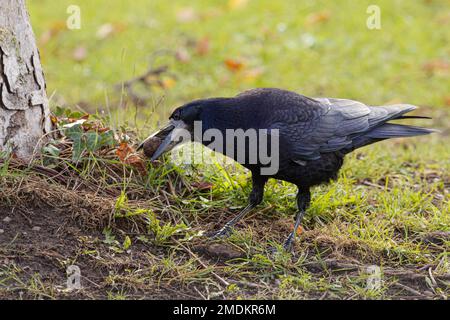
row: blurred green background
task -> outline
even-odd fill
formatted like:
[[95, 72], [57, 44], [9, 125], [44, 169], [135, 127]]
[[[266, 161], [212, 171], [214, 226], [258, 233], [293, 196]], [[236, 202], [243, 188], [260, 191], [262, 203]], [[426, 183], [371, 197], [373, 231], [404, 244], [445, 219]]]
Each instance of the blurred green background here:
[[[126, 91], [121, 89], [120, 83], [145, 73], [151, 61], [155, 67], [167, 65], [170, 73], [154, 78], [160, 83], [149, 88], [134, 86], [139, 95], [148, 99], [139, 109], [139, 113], [152, 115], [151, 120], [165, 119], [173, 108], [192, 99], [211, 96], [234, 95], [243, 90], [255, 87], [277, 87], [294, 90], [309, 96], [325, 96], [357, 99], [370, 104], [401, 102], [434, 107], [450, 107], [449, 78], [450, 3], [446, 0], [297, 1], [247, 0], [212, 1], [86, 0], [30, 0], [28, 5], [42, 58], [52, 105], [78, 105], [90, 111], [107, 107], [119, 113], [119, 119], [126, 119], [132, 102]], [[378, 5], [381, 11], [381, 30], [369, 30], [366, 25], [368, 5]], [[71, 4], [80, 7], [81, 30], [69, 30], [65, 24], [70, 15], [67, 11]]]

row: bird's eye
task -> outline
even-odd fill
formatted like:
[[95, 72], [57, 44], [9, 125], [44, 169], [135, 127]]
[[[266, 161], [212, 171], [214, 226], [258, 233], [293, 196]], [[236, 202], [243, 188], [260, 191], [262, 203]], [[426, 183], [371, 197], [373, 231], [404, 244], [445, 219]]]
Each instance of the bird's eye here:
[[180, 120], [180, 114], [181, 113], [177, 112], [172, 115], [172, 119], [176, 121]]

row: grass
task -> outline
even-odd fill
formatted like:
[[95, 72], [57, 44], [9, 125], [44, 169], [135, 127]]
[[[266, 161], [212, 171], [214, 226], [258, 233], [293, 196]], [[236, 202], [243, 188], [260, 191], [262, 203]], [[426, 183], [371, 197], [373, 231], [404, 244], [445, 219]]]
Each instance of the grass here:
[[[295, 188], [287, 183], [271, 181], [266, 188], [265, 201], [239, 225], [229, 239], [216, 242], [208, 241], [202, 234], [219, 228], [245, 205], [250, 188], [247, 171], [239, 167], [218, 165], [183, 167], [166, 162], [159, 166], [148, 166], [146, 176], [123, 162], [115, 155], [120, 143], [83, 153], [79, 162], [73, 161], [70, 142], [56, 144], [62, 153], [26, 169], [12, 160], [1, 162], [0, 174], [1, 213], [27, 225], [27, 203], [35, 204], [29, 215], [33, 225], [42, 221], [42, 235], [5, 224], [0, 257], [9, 261], [0, 267], [0, 297], [47, 298], [68, 297], [122, 299], [150, 298], [291, 299], [373, 299], [418, 298], [447, 299], [449, 294], [450, 203], [449, 198], [450, 175], [449, 122], [449, 12], [445, 1], [375, 1], [381, 8], [382, 30], [371, 31], [366, 28], [366, 7], [374, 1], [277, 1], [241, 1], [242, 7], [218, 1], [176, 1], [171, 7], [161, 2], [135, 1], [131, 7], [126, 1], [61, 1], [57, 4], [42, 0], [28, 4], [34, 29], [38, 39], [52, 104], [82, 108], [94, 113], [118, 134], [128, 133], [130, 146], [154, 129], [157, 123], [165, 120], [173, 107], [198, 97], [230, 95], [252, 87], [274, 86], [294, 90], [312, 96], [330, 96], [351, 98], [374, 104], [405, 102], [422, 106], [418, 113], [435, 117], [428, 125], [441, 129], [441, 133], [425, 137], [387, 141], [358, 150], [347, 158], [338, 181], [314, 189], [312, 201], [293, 255], [283, 253], [273, 256], [268, 249], [280, 244], [291, 230], [295, 210]], [[161, 48], [188, 53], [191, 58], [181, 61], [165, 55], [157, 58], [156, 64], [167, 64], [176, 77], [162, 75], [163, 87], [154, 86], [146, 107], [135, 107], [126, 92], [113, 86], [144, 73], [151, 55]], [[64, 292], [66, 266], [78, 264], [84, 274], [83, 291]], [[82, 29], [69, 31], [61, 27], [68, 4], [79, 4], [82, 16]], [[378, 290], [366, 288], [369, 265], [379, 265], [384, 279]], [[111, 33], [99, 39], [96, 34], [101, 26], [108, 23], [113, 26]], [[74, 51], [80, 47], [87, 52], [78, 62], [74, 60]], [[239, 71], [226, 65], [226, 59], [241, 63]], [[59, 226], [71, 239], [65, 240], [58, 236]], [[200, 181], [212, 186], [200, 190], [195, 183]], [[50, 168], [63, 173], [56, 178], [46, 169]], [[39, 240], [48, 234], [47, 242]]]

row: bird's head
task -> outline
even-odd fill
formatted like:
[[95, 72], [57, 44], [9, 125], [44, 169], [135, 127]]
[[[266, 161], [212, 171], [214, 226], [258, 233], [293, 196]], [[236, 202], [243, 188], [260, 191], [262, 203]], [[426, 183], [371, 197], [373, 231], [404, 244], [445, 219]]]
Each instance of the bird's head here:
[[161, 129], [157, 132], [153, 134], [143, 141], [137, 149], [141, 149], [146, 142], [154, 137], [161, 138], [162, 142], [151, 157], [151, 161], [155, 160], [165, 153], [171, 150], [176, 146], [184, 142], [193, 141], [194, 139], [194, 122], [200, 120], [200, 116], [204, 108], [209, 105], [212, 99], [204, 99], [190, 102], [175, 109], [169, 118], [169, 122]]

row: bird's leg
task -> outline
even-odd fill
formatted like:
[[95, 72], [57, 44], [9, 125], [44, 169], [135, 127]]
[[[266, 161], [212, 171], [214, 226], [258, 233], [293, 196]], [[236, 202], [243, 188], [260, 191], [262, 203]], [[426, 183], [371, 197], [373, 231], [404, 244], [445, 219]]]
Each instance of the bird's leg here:
[[309, 189], [307, 189], [299, 188], [299, 190], [297, 196], [297, 200], [298, 210], [299, 210], [296, 216], [295, 221], [294, 229], [290, 234], [286, 240], [283, 246], [286, 251], [290, 251], [298, 228], [299, 227], [305, 213], [310, 204], [311, 196]]
[[264, 187], [267, 180], [266, 178], [259, 175], [252, 174], [252, 190], [249, 197], [249, 204], [235, 217], [231, 220], [226, 223], [220, 230], [210, 237], [213, 238], [225, 237], [229, 235], [233, 226], [255, 207], [262, 202], [263, 198], [264, 191]]

